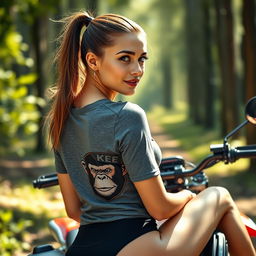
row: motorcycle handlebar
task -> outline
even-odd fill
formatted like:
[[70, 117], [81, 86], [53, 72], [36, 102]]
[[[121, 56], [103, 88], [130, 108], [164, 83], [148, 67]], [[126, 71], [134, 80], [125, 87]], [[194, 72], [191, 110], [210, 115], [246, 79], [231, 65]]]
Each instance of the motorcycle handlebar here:
[[57, 174], [54, 173], [54, 174], [43, 175], [38, 177], [37, 179], [33, 181], [33, 187], [35, 188], [42, 189], [40, 188], [45, 188], [57, 185], [59, 184]]
[[[213, 145], [211, 148], [212, 154], [209, 155], [204, 159], [195, 167], [191, 169], [185, 169], [185, 167], [182, 171], [170, 170], [163, 170], [165, 171], [160, 173], [163, 179], [170, 179], [176, 177], [181, 177], [190, 176], [194, 175], [207, 168], [221, 161], [225, 161], [225, 164], [232, 163], [236, 161], [241, 158], [256, 158], [256, 145], [242, 146], [234, 148], [225, 147], [224, 145]], [[33, 183], [34, 188], [45, 188], [57, 185], [59, 184], [57, 174], [50, 174], [48, 175], [43, 175], [38, 177]], [[167, 159], [163, 159], [162, 164], [169, 161]]]
[[198, 165], [191, 169], [185, 169], [181, 171], [177, 172], [176, 170], [168, 170], [162, 173], [161, 174], [162, 178], [167, 179], [171, 179], [175, 177], [183, 177], [192, 176], [198, 173], [204, 169], [208, 168], [208, 167], [213, 165], [219, 161], [224, 159], [223, 158], [223, 157], [219, 155], [216, 155], [212, 154], [210, 155], [209, 155], [198, 164]]
[[231, 152], [231, 157], [233, 157], [235, 161], [241, 158], [255, 158], [256, 156], [256, 145], [250, 145], [248, 146], [243, 146], [234, 148]]

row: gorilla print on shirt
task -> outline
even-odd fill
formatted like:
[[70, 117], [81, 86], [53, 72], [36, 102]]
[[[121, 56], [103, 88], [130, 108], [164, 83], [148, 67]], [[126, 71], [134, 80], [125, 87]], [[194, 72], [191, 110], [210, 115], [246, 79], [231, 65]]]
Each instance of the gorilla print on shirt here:
[[104, 153], [93, 152], [91, 153], [87, 153], [83, 158], [81, 162], [89, 178], [90, 183], [95, 193], [101, 197], [107, 200], [111, 200], [119, 194], [122, 190], [127, 178], [126, 176], [127, 172], [121, 159], [120, 155], [115, 155]]

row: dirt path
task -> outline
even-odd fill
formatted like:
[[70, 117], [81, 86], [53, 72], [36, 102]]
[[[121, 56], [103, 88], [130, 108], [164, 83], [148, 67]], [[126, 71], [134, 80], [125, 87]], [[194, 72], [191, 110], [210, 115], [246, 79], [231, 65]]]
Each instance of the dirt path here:
[[152, 121], [149, 121], [149, 123], [151, 131], [153, 137], [160, 147], [161, 148], [163, 157], [173, 156], [177, 155], [181, 156], [185, 159], [187, 160], [191, 160], [191, 159], [187, 153], [180, 149], [180, 146], [178, 141], [165, 134], [162, 128], [156, 123]]

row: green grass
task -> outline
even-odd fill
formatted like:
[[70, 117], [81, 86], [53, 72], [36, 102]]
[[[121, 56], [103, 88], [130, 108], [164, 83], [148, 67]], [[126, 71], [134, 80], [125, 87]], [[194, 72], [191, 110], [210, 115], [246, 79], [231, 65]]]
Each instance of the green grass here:
[[6, 182], [1, 184], [0, 189], [0, 198], [1, 206], [3, 207], [15, 209], [16, 208], [23, 212], [29, 213], [33, 215], [43, 214], [47, 218], [59, 217], [63, 213], [63, 204], [61, 201], [61, 195], [58, 188], [49, 188], [45, 190], [38, 190], [34, 188], [28, 184], [16, 187], [10, 185]]
[[[37, 245], [47, 243], [51, 243], [53, 240], [48, 229], [48, 221], [53, 218], [58, 217], [65, 216], [64, 207], [62, 200], [61, 195], [58, 188], [50, 188], [43, 190], [39, 190], [35, 189], [29, 184], [25, 184], [16, 186], [7, 181], [0, 183], [0, 205], [1, 209], [6, 210], [12, 210], [15, 220], [30, 220], [32, 224], [31, 226], [27, 228], [24, 242], [27, 242], [30, 246], [26, 252], [31, 252], [32, 248]], [[29, 253], [23, 252], [25, 256]]]
[[[53, 241], [47, 226], [49, 220], [56, 217], [65, 216], [64, 206], [59, 188], [58, 186], [40, 190], [33, 188], [32, 183], [33, 179], [42, 174], [46, 174], [54, 171], [53, 160], [49, 154], [39, 155], [31, 154], [33, 155], [27, 155], [23, 157], [12, 156], [7, 159], [1, 159], [0, 188], [0, 208], [4, 210], [12, 210], [15, 220], [31, 220], [33, 224], [26, 231], [26, 242], [30, 245], [29, 252], [35, 246], [39, 244], [50, 243]], [[29, 253], [25, 252], [18, 255], [26, 255]]]

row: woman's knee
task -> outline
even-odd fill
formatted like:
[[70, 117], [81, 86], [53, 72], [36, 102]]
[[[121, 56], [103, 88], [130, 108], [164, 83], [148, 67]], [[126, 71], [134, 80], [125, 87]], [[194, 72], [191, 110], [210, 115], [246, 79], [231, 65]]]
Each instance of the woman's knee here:
[[217, 202], [220, 206], [224, 206], [226, 208], [232, 207], [234, 203], [234, 202], [229, 192], [226, 188], [217, 186], [213, 186], [206, 189], [207, 193], [209, 193], [210, 196], [214, 196], [216, 198]]

